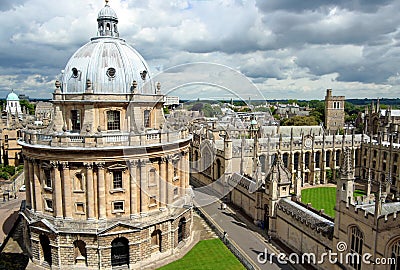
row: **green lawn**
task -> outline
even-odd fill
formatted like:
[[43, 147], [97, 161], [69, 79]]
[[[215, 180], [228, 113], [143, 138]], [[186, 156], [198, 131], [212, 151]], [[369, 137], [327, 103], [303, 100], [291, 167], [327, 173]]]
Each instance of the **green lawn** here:
[[218, 269], [241, 269], [239, 270], [245, 269], [239, 261], [219, 239], [210, 239], [201, 241], [192, 248], [183, 258], [165, 266], [158, 269], [162, 270], [191, 269], [191, 270], [200, 269], [207, 269], [211, 270]]
[[318, 187], [320, 188], [315, 188], [303, 189], [301, 193], [301, 201], [304, 203], [311, 203], [313, 208], [318, 210], [323, 209], [328, 216], [334, 217], [335, 213], [334, 209], [336, 201], [336, 187]]
[[366, 195], [366, 192], [363, 190], [356, 189], [354, 192], [354, 197]]

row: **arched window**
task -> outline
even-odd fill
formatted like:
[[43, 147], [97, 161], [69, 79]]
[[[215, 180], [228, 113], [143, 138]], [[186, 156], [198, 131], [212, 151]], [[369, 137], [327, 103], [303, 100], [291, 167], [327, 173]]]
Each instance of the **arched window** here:
[[334, 165], [339, 166], [340, 166], [340, 150], [337, 150], [336, 153], [336, 164]]
[[317, 151], [315, 154], [315, 164], [316, 168], [320, 168], [321, 152]]
[[42, 253], [41, 260], [44, 260], [50, 267], [52, 264], [52, 256], [50, 242], [49, 238], [45, 235], [41, 234], [39, 237], [41, 248]]
[[296, 170], [296, 172], [299, 168], [299, 159], [300, 155], [299, 153], [295, 153], [294, 156], [294, 170]]
[[151, 245], [154, 246], [158, 246], [158, 251], [162, 252], [161, 251], [161, 246], [162, 248], [161, 242], [162, 238], [161, 240], [161, 231], [159, 230], [154, 230], [152, 234], [151, 235]]
[[283, 154], [283, 163], [286, 168], [290, 167], [289, 166], [289, 155], [290, 154], [287, 153]]
[[74, 190], [77, 191], [82, 191], [84, 186], [84, 182], [83, 184], [84, 178], [84, 174], [80, 173], [76, 173], [74, 177]]
[[332, 151], [327, 151], [326, 154], [325, 166], [327, 167], [331, 167], [330, 166], [331, 152]]
[[390, 254], [390, 258], [391, 258], [394, 260], [395, 264], [393, 264], [390, 266], [390, 270], [399, 270], [400, 268], [400, 240], [397, 240], [397, 241], [393, 243], [389, 250]]
[[261, 172], [266, 172], [266, 157], [265, 155], [261, 155], [259, 158], [261, 166]]
[[111, 111], [107, 111], [107, 129], [110, 130], [120, 130], [120, 112], [115, 110]]
[[116, 266], [129, 265], [129, 242], [126, 238], [122, 237], [121, 238], [117, 238], [112, 241], [111, 246], [111, 262], [112, 266]]
[[197, 150], [195, 150], [194, 153], [194, 157], [193, 162], [194, 168], [198, 169], [199, 167], [199, 154]]
[[353, 258], [349, 263], [354, 269], [359, 270], [361, 269], [363, 244], [363, 234], [359, 228], [355, 226], [352, 226], [350, 230], [350, 244], [351, 242], [350, 249], [350, 253], [355, 254], [357, 254], [357, 256], [353, 256]]
[[82, 240], [78, 240], [74, 242], [74, 250], [75, 264], [82, 265], [86, 265], [86, 260], [87, 256], [86, 249], [86, 244]]
[[155, 168], [151, 168], [149, 171], [149, 177], [148, 175], [149, 182], [148, 180], [149, 186], [153, 186], [157, 184], [156, 177], [157, 173], [156, 175], [156, 170]]
[[217, 159], [216, 161], [217, 171], [216, 180], [220, 179], [222, 175], [222, 172], [221, 163], [220, 159]]
[[310, 162], [310, 154], [311, 153], [307, 152], [306, 151], [304, 161], [306, 169], [309, 168]]
[[202, 161], [203, 165], [202, 168], [204, 172], [208, 175], [211, 175], [211, 166], [213, 162], [212, 161], [212, 157], [211, 150], [207, 147], [205, 147], [203, 151], [202, 157]]
[[181, 218], [179, 221], [178, 228], [178, 243], [180, 243], [184, 238], [185, 234], [185, 230], [186, 220], [185, 218]]
[[144, 113], [144, 127], [146, 128], [150, 128], [151, 125], [150, 124], [151, 120], [150, 122], [150, 110], [145, 110]]

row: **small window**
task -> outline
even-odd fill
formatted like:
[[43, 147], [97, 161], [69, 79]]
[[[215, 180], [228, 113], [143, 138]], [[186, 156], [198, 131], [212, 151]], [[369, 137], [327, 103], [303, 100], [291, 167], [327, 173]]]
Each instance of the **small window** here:
[[108, 77], [113, 78], [115, 77], [116, 72], [115, 68], [108, 68], [106, 73]]
[[51, 173], [50, 169], [46, 169], [48, 168], [44, 169], [45, 182], [45, 186], [48, 188], [52, 188], [52, 180]]
[[83, 174], [81, 173], [76, 173], [74, 177], [74, 191], [83, 191], [84, 184], [83, 181]]
[[74, 67], [73, 69], [72, 67], [72, 77], [77, 78], [78, 78], [79, 73], [78, 69]]
[[45, 199], [45, 207], [47, 211], [53, 211], [53, 201], [50, 199]]
[[79, 131], [81, 129], [81, 125], [80, 112], [79, 110], [72, 110], [71, 112], [71, 116], [72, 130], [75, 131]]
[[107, 114], [107, 129], [110, 130], [120, 130], [120, 112], [118, 111], [108, 111]]
[[173, 193], [174, 191], [174, 196], [177, 196], [178, 194], [178, 188], [174, 188]]
[[7, 144], [8, 140], [8, 135], [5, 135], [5, 141]]
[[78, 202], [80, 203], [76, 203], [76, 212], [79, 214], [84, 214], [85, 210], [84, 209], [84, 203]]
[[113, 202], [113, 212], [124, 212], [124, 202], [122, 201], [117, 201]]
[[157, 204], [156, 196], [151, 196], [150, 198], [150, 202], [149, 206], [156, 206]]
[[144, 127], [149, 128], [150, 128], [150, 110], [145, 110], [144, 113]]
[[122, 171], [114, 171], [113, 174], [113, 189], [121, 189], [123, 187], [122, 184]]

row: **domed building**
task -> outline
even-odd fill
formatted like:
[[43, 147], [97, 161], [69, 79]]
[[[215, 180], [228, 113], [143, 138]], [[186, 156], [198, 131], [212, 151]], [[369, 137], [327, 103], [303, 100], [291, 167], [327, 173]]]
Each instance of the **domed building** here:
[[15, 94], [13, 90], [7, 95], [6, 102], [6, 112], [12, 115], [22, 115], [22, 112], [19, 100], [20, 100], [17, 94]]
[[51, 124], [45, 129], [26, 128], [19, 143], [23, 146], [26, 192], [26, 208], [23, 213], [26, 225], [24, 233], [28, 251], [36, 264], [57, 269], [109, 269], [116, 267], [135, 269], [173, 254], [175, 249], [186, 244], [191, 236], [192, 213], [191, 190], [189, 183], [189, 172], [188, 149], [191, 138], [187, 129], [167, 130], [163, 113], [164, 95], [160, 92], [161, 85], [153, 81], [147, 64], [140, 54], [119, 37], [117, 15], [107, 2], [98, 15], [98, 35], [76, 51], [67, 64], [63, 72], [62, 80], [55, 83], [56, 88], [53, 94], [54, 116]]

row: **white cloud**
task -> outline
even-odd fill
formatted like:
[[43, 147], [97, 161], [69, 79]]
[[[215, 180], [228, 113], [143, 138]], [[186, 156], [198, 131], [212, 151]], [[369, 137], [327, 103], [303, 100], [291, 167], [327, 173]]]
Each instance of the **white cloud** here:
[[[400, 5], [398, 1], [387, 0], [359, 5], [343, 0], [339, 1], [237, 0], [198, 1], [192, 0], [160, 1], [156, 0], [114, 0], [109, 3], [119, 16], [119, 30], [122, 37], [145, 57], [155, 72], [180, 64], [194, 62], [211, 62], [233, 67], [249, 77], [257, 86], [266, 98], [323, 98], [327, 87], [349, 97], [394, 97], [400, 83], [397, 65], [400, 60], [399, 31], [400, 17], [396, 15]], [[28, 91], [31, 97], [50, 97], [56, 77], [74, 51], [96, 35], [97, 28], [96, 15], [105, 3], [97, 0], [50, 1], [46, 0], [5, 1], [0, 10], [0, 38], [0, 90], [4, 93], [14, 88], [18, 91]], [[196, 92], [193, 87], [182, 92], [184, 98], [192, 98]], [[192, 72], [190, 78], [196, 79], [196, 74]], [[237, 94], [245, 96], [246, 91]]]

